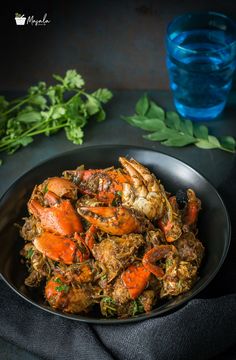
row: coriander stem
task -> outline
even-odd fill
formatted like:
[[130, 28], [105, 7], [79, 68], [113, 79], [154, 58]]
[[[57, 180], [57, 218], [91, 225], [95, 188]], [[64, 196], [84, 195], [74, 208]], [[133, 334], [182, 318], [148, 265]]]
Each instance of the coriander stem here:
[[65, 123], [52, 127], [50, 127], [40, 130], [32, 132], [26, 131], [28, 132], [23, 133], [22, 135], [17, 138], [19, 139], [9, 139], [9, 141], [5, 141], [5, 143], [1, 145], [0, 146], [0, 152], [4, 151], [5, 150], [12, 144], [14, 144], [15, 141], [26, 136], [33, 136], [44, 133], [48, 131], [55, 130], [65, 127], [66, 123], [65, 121]]
[[26, 97], [26, 98], [11, 108], [4, 113], [0, 115], [4, 116], [10, 113], [16, 109], [21, 106], [25, 103], [28, 102], [31, 97]]
[[[26, 135], [30, 135], [29, 134], [32, 130], [37, 129], [37, 128], [42, 126], [44, 123], [48, 122], [49, 118], [51, 114], [49, 114], [49, 116], [43, 121], [42, 122], [35, 125], [20, 135], [20, 137], [19, 135], [17, 139], [19, 139], [26, 136]], [[5, 140], [3, 145], [0, 144], [0, 150], [3, 151], [2, 148], [3, 148], [7, 145], [11, 145], [10, 144], [15, 142], [16, 140], [14, 137], [13, 139]]]
[[36, 131], [28, 134], [28, 136], [32, 136], [47, 132], [48, 131], [55, 130], [65, 127], [66, 123], [56, 126], [50, 128], [50, 127], [45, 129]]

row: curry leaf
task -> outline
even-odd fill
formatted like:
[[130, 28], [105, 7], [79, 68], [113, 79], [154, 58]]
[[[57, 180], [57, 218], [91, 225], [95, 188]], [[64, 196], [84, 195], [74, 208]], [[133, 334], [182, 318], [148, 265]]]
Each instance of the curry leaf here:
[[193, 125], [191, 121], [187, 119], [186, 120], [182, 120], [182, 121], [185, 125], [186, 133], [191, 136], [193, 136]]
[[127, 121], [130, 125], [138, 127], [144, 130], [151, 131], [156, 131], [161, 129], [165, 127], [165, 125], [162, 120], [156, 119], [151, 119], [144, 117], [146, 116], [138, 115], [132, 115], [134, 116], [127, 117], [123, 117], [123, 119]]
[[175, 136], [169, 137], [169, 139], [161, 143], [166, 146], [181, 147], [191, 144], [192, 144], [196, 142], [196, 139], [193, 139], [195, 138], [187, 135], [177, 134]]
[[168, 111], [166, 114], [166, 121], [167, 125], [171, 128], [173, 128], [177, 130], [180, 130], [180, 118], [178, 114], [176, 112]]
[[209, 135], [207, 126], [195, 124], [189, 119], [182, 119], [175, 111], [168, 111], [165, 113], [163, 109], [153, 101], [149, 100], [145, 93], [139, 100], [136, 105], [136, 114], [129, 116], [123, 116], [121, 117], [131, 125], [151, 132], [151, 133], [142, 136], [149, 141], [160, 141], [162, 145], [176, 147], [181, 147], [193, 144], [202, 149], [211, 149], [215, 148], [234, 153], [236, 144], [235, 139], [231, 136], [225, 136], [219, 139], [213, 135]]
[[156, 132], [146, 135], [142, 136], [146, 139], [153, 141], [162, 141], [167, 139], [172, 136], [176, 135], [176, 131], [168, 128], [165, 128], [161, 130], [157, 132]]
[[159, 119], [164, 121], [165, 117], [165, 113], [163, 109], [157, 105], [152, 101], [150, 101], [150, 105], [148, 110], [146, 114], [147, 117], [151, 119]]
[[208, 128], [206, 126], [202, 125], [194, 124], [194, 136], [200, 139], [208, 140]]
[[236, 143], [235, 139], [231, 136], [224, 136], [226, 137], [221, 137], [220, 140], [221, 145], [225, 148], [231, 151], [235, 151]]
[[137, 114], [141, 115], [145, 115], [149, 107], [149, 102], [146, 94], [144, 94], [139, 100], [136, 105], [136, 110]]

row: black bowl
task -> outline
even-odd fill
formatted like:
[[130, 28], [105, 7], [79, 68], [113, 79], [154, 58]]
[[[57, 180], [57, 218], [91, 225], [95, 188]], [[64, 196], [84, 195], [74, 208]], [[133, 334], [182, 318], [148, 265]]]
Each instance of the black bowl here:
[[[170, 156], [150, 150], [126, 146], [96, 146], [98, 147], [83, 148], [60, 155], [39, 165], [24, 175], [14, 183], [1, 199], [0, 204], [0, 271], [3, 279], [14, 291], [30, 303], [54, 314], [81, 321], [93, 323], [122, 323], [142, 320], [162, 314], [175, 309], [190, 299], [204, 289], [214, 277], [222, 265], [227, 253], [230, 241], [230, 221], [224, 203], [215, 189], [203, 176], [184, 163]], [[18, 229], [14, 224], [21, 224], [23, 217], [27, 215], [26, 204], [35, 184], [41, 183], [45, 178], [62, 174], [63, 170], [76, 168], [79, 164], [85, 164], [87, 168], [100, 168], [118, 165], [118, 156], [132, 157], [152, 170], [163, 183], [167, 191], [175, 193], [179, 189], [193, 188], [202, 202], [202, 210], [199, 217], [199, 237], [206, 249], [206, 255], [200, 271], [200, 278], [191, 290], [186, 293], [165, 302], [149, 313], [136, 316], [125, 320], [107, 319], [100, 319], [98, 310], [86, 316], [66, 314], [52, 309], [46, 305], [41, 291], [28, 288], [24, 285], [24, 280], [27, 274], [27, 269], [21, 262], [19, 252], [25, 242], [20, 238]]]

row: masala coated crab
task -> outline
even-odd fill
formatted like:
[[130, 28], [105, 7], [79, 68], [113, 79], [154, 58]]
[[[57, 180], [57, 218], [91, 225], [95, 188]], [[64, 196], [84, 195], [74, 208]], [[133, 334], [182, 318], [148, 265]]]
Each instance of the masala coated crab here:
[[29, 217], [25, 218], [25, 222], [21, 230], [21, 236], [27, 241], [20, 253], [25, 259], [30, 272], [24, 283], [28, 286], [35, 287], [45, 284], [44, 298], [52, 308], [69, 313], [86, 313], [93, 309], [95, 304], [99, 304], [102, 316], [123, 318], [150, 311], [158, 304], [159, 299], [173, 297], [187, 291], [192, 287], [198, 276], [198, 272], [204, 253], [204, 247], [197, 237], [197, 220], [201, 204], [193, 189], [182, 190], [173, 196], [165, 190], [163, 185], [146, 167], [134, 160], [119, 157], [121, 168], [93, 169], [85, 170], [82, 166], [76, 170], [66, 170], [61, 177], [51, 177], [35, 187], [28, 204]]
[[64, 175], [73, 181], [78, 186], [78, 190], [82, 193], [91, 195], [106, 203], [111, 204], [116, 201], [126, 208], [134, 209], [143, 214], [149, 219], [152, 220], [155, 218], [161, 218], [164, 213], [165, 201], [163, 194], [164, 190], [160, 183], [152, 173], [145, 167], [133, 159], [129, 160], [121, 156], [119, 159], [123, 169], [106, 169], [65, 171]]

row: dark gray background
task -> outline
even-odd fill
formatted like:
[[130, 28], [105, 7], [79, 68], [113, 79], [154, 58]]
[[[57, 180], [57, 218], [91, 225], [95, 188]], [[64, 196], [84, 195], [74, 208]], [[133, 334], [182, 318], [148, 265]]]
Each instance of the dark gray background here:
[[[157, 143], [150, 143], [142, 138], [143, 131], [131, 127], [119, 120], [120, 115], [132, 113], [135, 103], [143, 91], [132, 91], [139, 89], [156, 89], [169, 90], [167, 73], [165, 65], [165, 53], [164, 38], [167, 24], [176, 16], [189, 11], [202, 11], [208, 10], [222, 12], [236, 20], [236, 0], [216, 0], [150, 1], [126, 0], [68, 1], [32, 1], [10, 2], [1, 3], [0, 18], [1, 43], [0, 60], [0, 95], [8, 90], [13, 97], [17, 91], [25, 91], [31, 85], [41, 80], [50, 81], [52, 72], [62, 74], [69, 68], [76, 68], [85, 78], [87, 88], [107, 87], [112, 89], [131, 90], [116, 92], [113, 101], [106, 107], [108, 118], [104, 124], [91, 122], [86, 130], [84, 146], [99, 144], [127, 144], [143, 146], [173, 155], [189, 164], [208, 178], [219, 191], [229, 211], [233, 227], [231, 248], [227, 259], [218, 275], [201, 296], [214, 297], [230, 294], [236, 277], [235, 241], [236, 235], [234, 222], [236, 214], [235, 201], [235, 156], [216, 150], [205, 151], [192, 146], [182, 149], [165, 148]], [[0, 195], [20, 176], [41, 161], [76, 147], [65, 139], [64, 133], [60, 131], [58, 135], [47, 138], [41, 136], [30, 146], [18, 152], [11, 157], [2, 156], [4, 163], [0, 170]], [[215, 135], [236, 134], [235, 119], [236, 94], [232, 94], [226, 110], [220, 118], [209, 125]], [[17, 27], [14, 20], [15, 12], [23, 13], [27, 16], [34, 15], [37, 20], [47, 13], [51, 23], [44, 27], [27, 26]], [[33, 355], [0, 340], [0, 357], [4, 359], [36, 359]], [[172, 97], [168, 91], [154, 91], [150, 94], [163, 106], [170, 109], [172, 105]], [[218, 359], [234, 359], [235, 349], [222, 356]], [[2, 305], [11, 316], [6, 300]]]
[[[196, 1], [186, 0], [179, 1], [161, 0], [126, 0], [64, 1], [56, 0], [42, 1], [22, 1], [14, 4], [8, 1], [1, 5], [0, 18], [1, 42], [0, 71], [0, 91], [7, 90], [24, 90], [32, 84], [40, 80], [50, 81], [52, 73], [63, 73], [69, 68], [75, 68], [85, 77], [88, 88], [105, 87], [116, 89], [168, 89], [168, 78], [165, 63], [165, 33], [168, 23], [176, 16], [189, 11], [204, 11], [208, 10], [222, 12], [236, 19], [236, 2], [232, 0], [200, 0]], [[37, 27], [29, 25], [25, 26], [16, 26], [14, 17], [16, 12], [41, 19], [46, 12], [51, 23], [45, 26]]]

